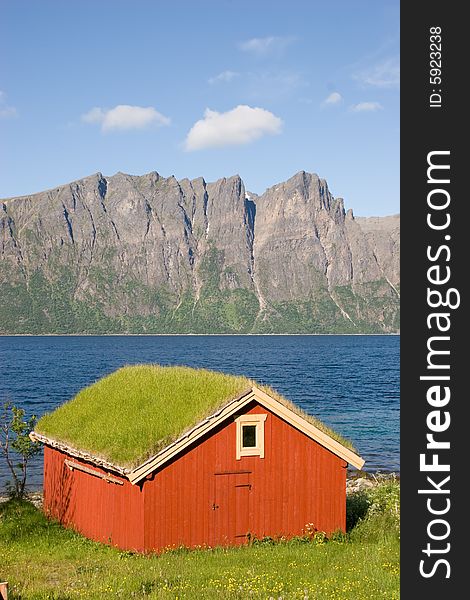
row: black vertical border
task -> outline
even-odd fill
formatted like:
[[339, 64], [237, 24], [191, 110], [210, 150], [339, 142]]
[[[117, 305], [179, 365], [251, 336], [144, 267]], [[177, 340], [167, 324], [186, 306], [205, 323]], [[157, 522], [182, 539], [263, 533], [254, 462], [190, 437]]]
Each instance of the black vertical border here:
[[[466, 138], [470, 138], [470, 124], [464, 88], [468, 87], [470, 51], [467, 42], [470, 36], [470, 27], [463, 15], [464, 4], [458, 2], [429, 0], [423, 3], [401, 2], [401, 269], [402, 290], [401, 303], [401, 482], [401, 598], [406, 599], [424, 598], [428, 600], [466, 597], [466, 576], [470, 571], [468, 543], [469, 521], [467, 513], [470, 509], [466, 487], [468, 449], [470, 445], [469, 392], [466, 388], [464, 373], [470, 370], [470, 356], [466, 339], [470, 332], [467, 310], [466, 279], [470, 274], [470, 234], [465, 231], [468, 222], [470, 195], [463, 185], [470, 166], [466, 164], [470, 151], [465, 148]], [[445, 410], [450, 410], [451, 427], [437, 439], [450, 440], [450, 449], [439, 452], [441, 462], [450, 462], [450, 473], [434, 473], [437, 483], [450, 474], [450, 495], [418, 495], [418, 489], [431, 488], [426, 478], [434, 474], [419, 471], [419, 454], [426, 452], [427, 416], [432, 407], [426, 401], [426, 391], [431, 383], [420, 381], [420, 376], [427, 374], [427, 344], [429, 336], [437, 334], [428, 329], [427, 317], [433, 310], [427, 304], [427, 270], [431, 264], [426, 255], [428, 245], [437, 248], [447, 242], [452, 254], [447, 263], [443, 255], [439, 263], [451, 269], [450, 287], [457, 288], [461, 296], [461, 306], [455, 310], [442, 308], [437, 310], [450, 313], [451, 327], [448, 333], [450, 354], [442, 360], [450, 365], [451, 400]], [[427, 225], [427, 195], [431, 188], [427, 181], [427, 154], [437, 150], [450, 150], [450, 184], [445, 186], [452, 196], [449, 208], [451, 224], [445, 232], [432, 231]], [[431, 520], [441, 517], [430, 515], [426, 503], [428, 497], [436, 498], [435, 507], [445, 505], [443, 498], [449, 497], [451, 502], [449, 513], [440, 516], [450, 524], [449, 538], [435, 542], [428, 537], [427, 528]], [[430, 84], [430, 27], [440, 27], [442, 42], [442, 82], [439, 86]], [[447, 560], [450, 566], [450, 578], [445, 564], [438, 565], [433, 576], [426, 578], [419, 573], [420, 560], [426, 561], [424, 570], [429, 573], [439, 558]], [[442, 104], [440, 108], [430, 107], [429, 97], [433, 89], [441, 90]], [[444, 549], [450, 544], [449, 551], [428, 556], [423, 552], [429, 541], [434, 549]], [[437, 526], [432, 530], [438, 534], [445, 531], [445, 526]], [[446, 234], [451, 236], [451, 240], [443, 240]]]

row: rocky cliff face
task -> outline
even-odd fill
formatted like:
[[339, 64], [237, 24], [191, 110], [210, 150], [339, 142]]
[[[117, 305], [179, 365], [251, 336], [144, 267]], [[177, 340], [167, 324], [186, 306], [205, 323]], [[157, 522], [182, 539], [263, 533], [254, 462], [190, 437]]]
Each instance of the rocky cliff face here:
[[332, 196], [325, 181], [303, 171], [257, 196], [246, 192], [239, 175], [208, 184], [202, 179], [176, 181], [174, 177], [164, 178], [154, 172], [138, 177], [119, 173], [109, 178], [98, 174], [36, 195], [0, 200], [0, 333], [148, 333], [171, 332], [190, 333], [306, 332], [390, 332], [399, 330], [399, 217], [355, 219], [351, 211], [345, 213], [343, 201]]

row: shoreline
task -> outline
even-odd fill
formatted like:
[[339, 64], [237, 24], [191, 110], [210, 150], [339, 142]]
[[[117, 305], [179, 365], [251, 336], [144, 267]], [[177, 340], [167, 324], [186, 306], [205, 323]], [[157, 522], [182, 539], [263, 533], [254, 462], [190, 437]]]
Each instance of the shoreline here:
[[394, 333], [242, 333], [238, 334], [220, 333], [147, 333], [60, 333], [38, 334], [28, 334], [0, 333], [0, 337], [81, 337], [190, 337], [245, 337], [249, 336], [268, 337], [282, 336], [285, 337], [302, 337], [307, 336], [312, 337], [335, 336], [350, 336], [354, 337], [361, 336], [383, 336], [387, 337], [392, 336], [400, 336], [399, 332]]
[[[400, 481], [400, 471], [390, 471], [384, 472], [379, 470], [374, 472], [364, 471], [354, 471], [347, 473], [346, 482], [346, 493], [349, 494], [364, 490], [372, 487], [382, 480], [391, 479], [391, 478]], [[38, 503], [42, 504], [43, 489], [42, 485], [37, 487], [33, 484], [25, 494], [25, 498], [30, 500], [36, 505]], [[10, 498], [4, 491], [0, 493], [0, 504], [8, 501]]]

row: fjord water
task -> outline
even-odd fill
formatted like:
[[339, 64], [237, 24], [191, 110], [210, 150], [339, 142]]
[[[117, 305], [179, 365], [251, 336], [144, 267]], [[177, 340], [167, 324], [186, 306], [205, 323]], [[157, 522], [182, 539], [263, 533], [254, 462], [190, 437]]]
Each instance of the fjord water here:
[[[7, 399], [26, 410], [27, 414], [41, 415], [69, 399], [82, 388], [123, 365], [139, 363], [154, 363], [208, 368], [247, 376], [270, 386], [352, 441], [366, 462], [364, 469], [370, 471], [399, 471], [399, 336], [346, 336], [336, 335], [314, 336], [192, 336], [54, 336], [0, 337], [0, 401]], [[31, 465], [30, 487], [40, 487], [42, 480], [42, 457], [37, 457]], [[5, 465], [0, 461], [0, 490], [7, 475]]]

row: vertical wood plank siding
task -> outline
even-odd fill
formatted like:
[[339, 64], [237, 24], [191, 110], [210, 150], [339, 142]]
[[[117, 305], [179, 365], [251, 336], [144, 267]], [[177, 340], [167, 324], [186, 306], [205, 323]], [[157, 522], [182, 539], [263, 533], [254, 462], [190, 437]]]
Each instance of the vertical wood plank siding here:
[[[100, 478], [78, 470], [70, 470], [65, 464], [65, 460], [70, 457], [63, 453], [46, 446], [44, 450], [44, 511], [65, 525], [70, 526], [87, 537], [98, 541], [133, 550], [144, 550], [143, 539], [143, 502], [141, 489], [118, 475], [112, 474], [116, 479], [120, 479], [124, 482], [122, 486], [107, 482]], [[99, 473], [107, 473], [100, 468], [73, 457], [74, 462], [84, 465]]]
[[[125, 478], [123, 486], [117, 485], [77, 470], [70, 471], [64, 464], [67, 455], [46, 446], [44, 458], [44, 505], [46, 512], [90, 538], [126, 549], [141, 550], [161, 550], [167, 547], [233, 545], [245, 543], [247, 533], [255, 537], [301, 535], [307, 523], [328, 534], [338, 529], [345, 529], [346, 513], [346, 462], [321, 446], [268, 410], [254, 402], [243, 409], [244, 414], [268, 414], [265, 424], [265, 457], [245, 456], [236, 461], [236, 423], [231, 419], [157, 471], [139, 485], [131, 485]], [[95, 471], [105, 473], [100, 468], [87, 464]]]
[[236, 545], [247, 541], [241, 534], [249, 532], [253, 537], [302, 535], [306, 524], [312, 523], [314, 527], [329, 534], [338, 529], [345, 529], [346, 513], [346, 462], [321, 446], [263, 407], [254, 404], [243, 413], [268, 414], [265, 424], [265, 459], [249, 455], [236, 461], [236, 424], [231, 420], [159, 471], [144, 486], [144, 543], [147, 550], [181, 546]]

